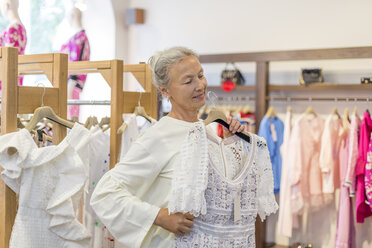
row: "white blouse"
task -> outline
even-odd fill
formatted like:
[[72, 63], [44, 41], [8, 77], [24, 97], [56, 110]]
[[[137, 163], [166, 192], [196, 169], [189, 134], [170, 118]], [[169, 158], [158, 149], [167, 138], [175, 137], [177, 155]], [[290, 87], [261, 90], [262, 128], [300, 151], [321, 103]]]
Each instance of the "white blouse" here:
[[0, 136], [0, 166], [4, 169], [1, 174], [3, 180], [15, 193], [19, 194], [19, 205], [10, 240], [10, 247], [22, 248], [35, 247], [45, 248], [54, 247], [89, 247], [90, 236], [86, 228], [76, 219], [76, 210], [83, 193], [84, 186], [88, 178], [89, 169], [87, 164], [88, 152], [87, 145], [90, 140], [90, 132], [77, 123], [74, 126], [62, 142], [58, 146], [37, 147], [29, 132], [25, 129]]

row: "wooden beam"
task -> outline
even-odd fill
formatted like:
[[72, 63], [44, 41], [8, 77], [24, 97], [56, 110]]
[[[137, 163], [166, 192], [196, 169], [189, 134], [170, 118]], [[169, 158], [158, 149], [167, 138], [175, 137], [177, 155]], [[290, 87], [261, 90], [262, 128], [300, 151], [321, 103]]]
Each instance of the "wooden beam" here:
[[[136, 92], [124, 91], [123, 94], [123, 100], [124, 98], [123, 105], [123, 113], [133, 113], [135, 108], [138, 104], [138, 101], [140, 96], [140, 92]], [[151, 112], [152, 106], [154, 104], [152, 101], [151, 93], [149, 92], [142, 92], [141, 101], [141, 106], [145, 108], [145, 110], [150, 110]]]
[[269, 91], [281, 91], [285, 92], [294, 91], [307, 91], [305, 92], [318, 91], [355, 91], [359, 90], [361, 91], [368, 90], [366, 91], [372, 90], [372, 84], [341, 84], [321, 83], [317, 83], [315, 84], [311, 84], [307, 86], [299, 85], [270, 85], [269, 87]]
[[[0, 72], [0, 78], [2, 82], [2, 89], [1, 94], [2, 98], [1, 107], [1, 135], [12, 132], [17, 131], [17, 87], [18, 81], [17, 77], [18, 55], [18, 48], [0, 48], [1, 53]], [[16, 214], [17, 205], [15, 193], [3, 182], [0, 177], [0, 247], [9, 247], [10, 237]]]
[[[18, 114], [29, 114], [34, 112], [36, 108], [42, 106], [42, 95], [44, 94], [43, 101], [45, 106], [50, 106], [57, 114], [59, 111], [59, 103], [58, 105], [59, 97], [59, 92], [58, 88], [42, 87], [18, 86]], [[44, 93], [45, 88], [45, 95]]]
[[26, 55], [19, 55], [18, 62], [19, 64], [36, 63], [49, 63], [53, 62], [54, 56], [53, 52], [48, 54], [44, 54]]
[[111, 71], [111, 108], [110, 131], [110, 168], [114, 167], [118, 161], [121, 142], [121, 135], [118, 135], [117, 132], [118, 129], [121, 125], [123, 121], [122, 117], [123, 109], [123, 60], [111, 60], [111, 66], [112, 70]]
[[239, 62], [245, 62], [268, 61], [287, 61], [310, 60], [322, 60], [345, 59], [353, 59], [372, 58], [372, 46], [366, 47], [358, 47], [340, 48], [318, 49], [299, 50], [275, 51], [262, 52], [240, 53], [235, 53], [200, 55], [199, 59], [201, 63], [216, 63]]
[[69, 62], [68, 65], [68, 70], [76, 70], [93, 69], [109, 69], [111, 65], [111, 61], [109, 60], [105, 61], [81, 61]]
[[145, 72], [147, 65], [145, 64], [124, 64], [123, 72]]
[[256, 119], [256, 132], [258, 132], [258, 127], [259, 129], [260, 122], [264, 116], [268, 106], [268, 102], [266, 98], [268, 94], [269, 71], [269, 63], [267, 62], [257, 62], [256, 73], [256, 86], [255, 90], [256, 92], [255, 99], [256, 111], [255, 115]]
[[[58, 100], [56, 99], [58, 103], [58, 109], [55, 113], [64, 119], [67, 119], [67, 82], [68, 76], [67, 72], [68, 66], [68, 58], [67, 54], [54, 54], [53, 78], [52, 83], [54, 87], [58, 89]], [[53, 144], [59, 144], [66, 135], [67, 133], [66, 127], [59, 125], [54, 125], [53, 130]]]

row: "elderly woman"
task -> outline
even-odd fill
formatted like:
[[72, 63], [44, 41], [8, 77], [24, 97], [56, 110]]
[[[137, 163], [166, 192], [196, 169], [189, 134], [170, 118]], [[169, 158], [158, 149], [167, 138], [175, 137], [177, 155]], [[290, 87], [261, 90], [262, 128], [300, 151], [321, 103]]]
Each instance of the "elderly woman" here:
[[158, 123], [145, 131], [132, 146], [124, 158], [100, 180], [92, 196], [91, 204], [97, 215], [117, 240], [127, 247], [254, 247], [254, 222], [258, 212], [262, 218], [278, 209], [273, 194], [273, 183], [271, 167], [266, 144], [262, 139], [250, 133], [251, 143], [244, 142], [233, 133], [243, 131], [243, 126], [236, 120], [228, 118], [229, 130], [225, 130], [225, 139], [220, 138], [206, 129], [196, 113], [205, 104], [207, 82], [197, 55], [191, 50], [181, 47], [175, 47], [157, 53], [149, 59], [153, 72], [153, 81], [163, 96], [169, 99], [172, 105], [172, 110], [168, 115], [160, 119]]

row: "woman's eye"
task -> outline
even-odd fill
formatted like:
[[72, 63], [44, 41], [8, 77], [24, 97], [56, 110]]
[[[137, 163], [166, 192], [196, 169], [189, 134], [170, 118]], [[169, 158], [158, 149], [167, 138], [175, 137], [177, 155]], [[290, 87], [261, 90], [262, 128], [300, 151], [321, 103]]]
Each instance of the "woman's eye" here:
[[200, 74], [199, 76], [199, 80], [200, 79], [204, 78], [204, 74]]
[[186, 81], [185, 84], [190, 84], [192, 82], [190, 81]]

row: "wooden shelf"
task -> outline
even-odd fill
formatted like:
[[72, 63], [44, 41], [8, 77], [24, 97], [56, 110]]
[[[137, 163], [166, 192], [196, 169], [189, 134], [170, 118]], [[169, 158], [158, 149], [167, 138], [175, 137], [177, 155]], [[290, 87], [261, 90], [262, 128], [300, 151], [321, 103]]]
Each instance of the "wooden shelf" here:
[[342, 91], [342, 90], [346, 91], [351, 90], [351, 91], [356, 90], [372, 90], [372, 84], [366, 85], [368, 84], [337, 84], [326, 83], [322, 84], [316, 84], [307, 86], [299, 85], [269, 85], [268, 90], [271, 91], [322, 91], [333, 90]]

